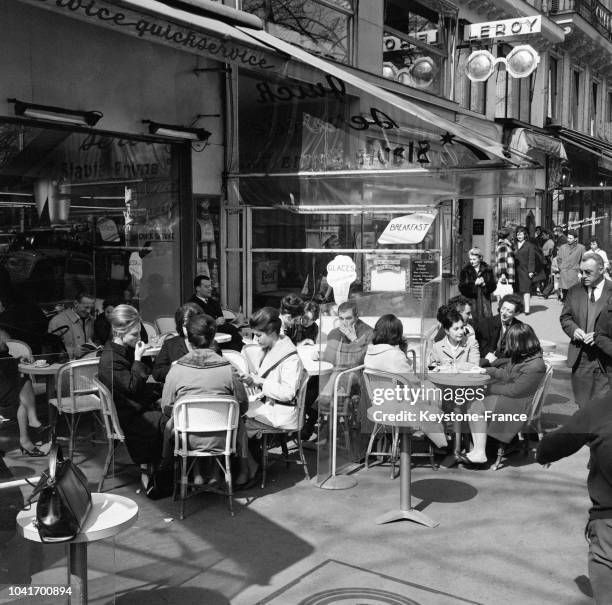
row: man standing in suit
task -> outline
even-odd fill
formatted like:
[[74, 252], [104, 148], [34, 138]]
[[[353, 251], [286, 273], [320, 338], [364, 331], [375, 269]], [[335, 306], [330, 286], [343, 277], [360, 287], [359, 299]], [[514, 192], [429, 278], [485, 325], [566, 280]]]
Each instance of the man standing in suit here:
[[515, 316], [524, 310], [520, 295], [516, 294], [507, 294], [501, 299], [499, 310], [499, 314], [492, 317], [484, 318], [476, 325], [476, 338], [479, 345], [479, 349], [481, 357], [480, 363], [481, 367], [498, 366], [505, 358], [505, 340], [507, 329], [512, 325], [516, 323], [522, 323]]
[[608, 390], [608, 381], [605, 367], [606, 357], [595, 341], [595, 327], [602, 311], [607, 312], [607, 302], [612, 294], [612, 286], [604, 277], [604, 267], [602, 258], [598, 254], [588, 253], [583, 256], [580, 268], [583, 282], [569, 287], [560, 318], [561, 327], [571, 339], [568, 349], [568, 366], [572, 368], [572, 386], [576, 403], [581, 407], [595, 397], [599, 397]]
[[243, 345], [242, 338], [237, 328], [225, 320], [221, 306], [218, 301], [212, 298], [212, 284], [210, 278], [205, 275], [197, 275], [194, 281], [194, 286], [195, 292], [188, 302], [197, 304], [201, 309], [203, 313], [214, 318], [216, 322], [218, 332], [229, 334], [232, 338], [231, 342], [221, 345], [221, 349], [228, 348], [240, 351]]

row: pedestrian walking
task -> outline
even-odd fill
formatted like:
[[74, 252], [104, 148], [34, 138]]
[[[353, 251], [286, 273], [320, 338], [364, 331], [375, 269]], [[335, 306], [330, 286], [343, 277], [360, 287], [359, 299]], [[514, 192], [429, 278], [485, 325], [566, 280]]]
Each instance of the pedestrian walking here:
[[496, 287], [496, 281], [492, 270], [487, 263], [483, 261], [483, 254], [479, 248], [473, 248], [469, 250], [469, 263], [460, 272], [459, 290], [463, 296], [474, 301], [473, 308], [473, 314], [476, 319], [483, 319], [492, 315], [491, 302], [491, 295]]
[[586, 250], [584, 246], [578, 242], [576, 231], [567, 231], [567, 242], [559, 247], [557, 257], [557, 262], [561, 292], [561, 300], [564, 301], [569, 289], [580, 282], [579, 273], [580, 262]]
[[583, 407], [590, 400], [608, 390], [608, 380], [605, 367], [607, 356], [597, 345], [595, 328], [601, 313], [607, 312], [608, 299], [612, 296], [612, 283], [603, 278], [603, 262], [600, 256], [590, 252], [583, 258], [580, 268], [584, 282], [576, 284], [568, 290], [560, 318], [561, 326], [570, 339], [567, 356], [568, 366], [572, 368], [571, 382], [575, 400], [579, 407]]
[[528, 230], [524, 227], [518, 227], [516, 233], [517, 245], [514, 253], [515, 257], [516, 274], [515, 291], [522, 295], [524, 303], [524, 312], [527, 316], [530, 312], [530, 302], [532, 289], [534, 284], [542, 280], [544, 276], [541, 253], [537, 251], [537, 245], [528, 240]]
[[597, 238], [593, 237], [590, 240], [590, 251], [594, 252], [602, 257], [604, 264], [604, 276], [608, 279], [610, 279], [610, 263], [607, 254], [604, 250], [600, 248], [599, 241]]
[[504, 284], [514, 285], [515, 281], [515, 261], [513, 248], [510, 239], [510, 229], [503, 228], [498, 231], [498, 242], [496, 248], [495, 271], [495, 276], [498, 283]]

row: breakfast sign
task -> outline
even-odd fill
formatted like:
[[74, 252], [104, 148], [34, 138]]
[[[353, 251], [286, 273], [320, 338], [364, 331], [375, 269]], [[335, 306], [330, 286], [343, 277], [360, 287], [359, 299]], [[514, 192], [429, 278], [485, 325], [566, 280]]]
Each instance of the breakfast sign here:
[[[286, 62], [276, 54], [262, 47], [244, 43], [239, 38], [244, 35], [241, 31], [210, 18], [201, 17], [177, 10], [152, 0], [122, 0], [121, 5], [104, 0], [19, 0], [25, 3], [146, 40], [223, 62], [235, 64], [239, 66], [268, 73], [281, 69]], [[190, 22], [199, 22], [199, 26], [193, 26]]]

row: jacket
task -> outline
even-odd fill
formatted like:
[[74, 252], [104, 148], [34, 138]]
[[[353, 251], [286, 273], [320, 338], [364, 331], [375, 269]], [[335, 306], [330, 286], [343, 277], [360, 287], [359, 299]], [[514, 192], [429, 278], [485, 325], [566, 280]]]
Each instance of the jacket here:
[[154, 395], [147, 381], [149, 373], [146, 365], [142, 362], [134, 360], [134, 350], [108, 341], [102, 351], [98, 368], [99, 380], [110, 390], [117, 412], [119, 423], [125, 435], [127, 448], [134, 462], [138, 464], [156, 461], [161, 457], [164, 429], [167, 419], [160, 411], [154, 410]]
[[434, 362], [441, 365], [446, 365], [454, 363], [460, 368], [465, 368], [478, 366], [480, 361], [480, 356], [478, 344], [475, 338], [470, 336], [464, 338], [459, 347], [455, 350], [450, 344], [447, 337], [438, 342], [434, 342], [431, 349], [429, 357], [429, 363]]
[[366, 353], [367, 347], [371, 342], [373, 334], [372, 328], [358, 318], [355, 324], [355, 331], [358, 338], [354, 341], [350, 341], [342, 331], [338, 328], [332, 329], [328, 334], [326, 346], [322, 356], [322, 360], [332, 363], [336, 371], [340, 371], [354, 367], [362, 364]]
[[404, 352], [397, 345], [383, 344], [369, 344], [367, 350], [364, 361], [365, 369], [376, 370], [399, 374], [413, 373], [413, 369]]
[[[612, 374], [612, 296], [609, 295], [599, 315], [595, 325], [595, 345], [602, 353], [602, 362], [608, 374]], [[606, 293], [605, 288], [600, 299], [601, 301]]]
[[[243, 341], [239, 330], [232, 324], [228, 322], [217, 326], [217, 332], [228, 334], [232, 337], [230, 342], [221, 345], [221, 349], [227, 348], [240, 352], [243, 345]], [[204, 313], [216, 319], [224, 316], [222, 308], [218, 301], [210, 297], [205, 302], [195, 294], [187, 301], [198, 305]]]
[[[567, 361], [569, 367], [573, 367], [583, 349], [590, 349], [590, 352], [597, 354], [600, 346], [604, 342], [603, 335], [607, 330], [603, 322], [599, 324], [599, 319], [603, 311], [608, 308], [608, 300], [612, 294], [612, 284], [604, 279], [603, 289], [599, 299], [596, 303], [595, 338], [595, 345], [586, 345], [582, 342], [573, 340], [573, 336], [576, 329], [580, 328], [586, 331], [587, 323], [587, 289], [581, 284], [577, 284], [569, 289], [563, 305], [560, 317], [561, 327], [570, 339], [568, 350]], [[602, 354], [602, 365], [606, 362]]]
[[579, 243], [575, 242], [571, 244], [565, 243], [559, 247], [557, 255], [557, 265], [559, 272], [560, 288], [564, 289], [568, 289], [580, 282], [579, 273], [579, 268], [582, 257], [585, 252], [585, 247]]
[[499, 239], [496, 249], [495, 276], [498, 282], [504, 275], [509, 283], [513, 284], [515, 280], [515, 262], [512, 244], [506, 239]]
[[[517, 363], [509, 362], [506, 366], [499, 368], [488, 368], [487, 372], [493, 379], [488, 388], [489, 394], [499, 396], [494, 400], [494, 405], [486, 405], [487, 409], [498, 414], [518, 414], [527, 413], [536, 391], [546, 372], [546, 368], [541, 353], [538, 353]], [[501, 421], [493, 420], [489, 423], [487, 434], [505, 443], [509, 443], [522, 428], [524, 421], [520, 420], [505, 420]]]
[[[516, 282], [518, 285], [518, 292], [523, 293], [530, 293], [532, 282], [541, 281], [544, 277], [542, 262], [538, 262], [539, 258], [539, 254], [536, 249], [536, 244], [525, 240], [521, 247], [517, 245], [514, 252], [516, 272]], [[528, 276], [530, 272], [534, 275], [532, 277]]]
[[[501, 317], [498, 315], [484, 319], [477, 323], [476, 332], [476, 338], [479, 345], [479, 350], [482, 360], [481, 365], [488, 366], [489, 362], [484, 359], [488, 353], [494, 353], [499, 358], [503, 357], [505, 346], [505, 334], [499, 347], [498, 342], [502, 328]], [[509, 325], [521, 323], [519, 319], [513, 318]]]
[[50, 319], [48, 327], [48, 332], [53, 332], [57, 329], [67, 325], [68, 329], [62, 337], [65, 346], [68, 353], [71, 358], [75, 358], [77, 347], [93, 339], [93, 318], [89, 315], [85, 320], [84, 325], [80, 316], [72, 309], [66, 309]]
[[[475, 300], [479, 290], [484, 294], [486, 298], [490, 300], [490, 295], [496, 288], [496, 282], [491, 268], [486, 262], [481, 262], [478, 274], [471, 264], [466, 265], [460, 272], [459, 289], [460, 293], [467, 298]], [[475, 281], [478, 277], [483, 277], [485, 283], [483, 287], [475, 286]]]
[[[261, 389], [264, 399], [251, 402], [246, 416], [253, 419], [276, 428], [291, 429], [298, 429], [298, 410], [295, 404], [295, 399], [303, 377], [303, 367], [295, 346], [288, 337], [280, 336], [274, 346], [266, 352], [259, 347], [247, 347], [245, 351], [250, 366], [256, 369], [256, 373], [260, 376], [265, 375]], [[282, 405], [286, 403], [291, 405]]]
[[153, 379], [159, 382], [164, 382], [173, 362], [177, 361], [189, 352], [184, 336], [175, 336], [165, 339], [161, 348], [155, 359], [152, 372]]

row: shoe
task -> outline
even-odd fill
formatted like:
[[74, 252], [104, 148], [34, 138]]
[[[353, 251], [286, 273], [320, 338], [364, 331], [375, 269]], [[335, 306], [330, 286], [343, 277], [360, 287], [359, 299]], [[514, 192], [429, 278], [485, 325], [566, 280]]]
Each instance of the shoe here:
[[52, 427], [49, 425], [41, 425], [37, 427], [28, 426], [28, 432], [33, 442], [37, 443], [42, 442], [48, 441], [48, 434]]
[[20, 450], [22, 455], [30, 457], [44, 457], [45, 453], [40, 450], [35, 446], [32, 450], [29, 450], [21, 446], [20, 445]]
[[457, 454], [457, 461], [461, 464], [468, 467], [478, 468], [482, 468], [486, 465], [487, 461], [483, 462], [474, 462], [467, 457], [467, 455], [461, 454]]
[[256, 478], [260, 476], [260, 466], [258, 463], [255, 470], [252, 474], [251, 472], [244, 481], [235, 483], [235, 487], [238, 489], [245, 489], [247, 485], [251, 484]]
[[261, 469], [258, 468], [255, 474], [244, 483], [235, 485], [235, 490], [247, 490], [252, 488], [256, 486], [261, 480]]

